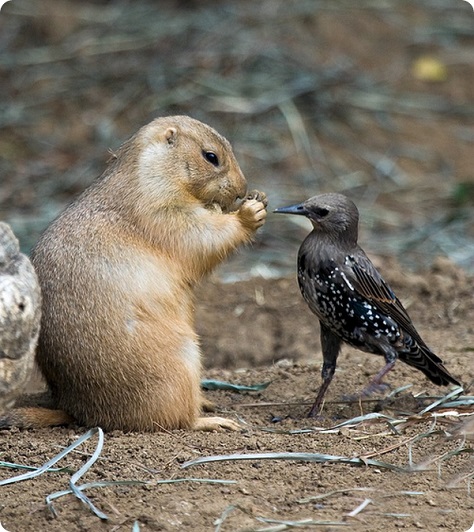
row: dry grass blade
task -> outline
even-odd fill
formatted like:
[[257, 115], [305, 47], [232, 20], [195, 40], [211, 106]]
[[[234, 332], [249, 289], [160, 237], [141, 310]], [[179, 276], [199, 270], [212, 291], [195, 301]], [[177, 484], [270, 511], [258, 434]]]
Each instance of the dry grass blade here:
[[284, 520], [280, 520], [262, 517], [256, 517], [244, 507], [237, 505], [230, 505], [223, 511], [219, 518], [215, 520], [214, 524], [216, 527], [213, 532], [221, 532], [223, 523], [233, 511], [238, 510], [259, 521], [264, 523], [276, 525], [271, 527], [244, 529], [240, 532], [277, 532], [295, 528], [301, 529], [301, 528], [326, 526], [347, 526], [349, 523], [337, 521], [315, 521], [311, 519], [304, 519], [296, 521]]
[[467, 472], [459, 474], [454, 477], [446, 484], [447, 488], [451, 488], [458, 487], [461, 482], [463, 482], [467, 481], [468, 487], [468, 492], [470, 492], [470, 483], [473, 478], [474, 480], [474, 464], [473, 462], [473, 467]]
[[418, 439], [418, 435], [416, 435], [412, 437], [404, 440], [393, 445], [389, 446], [377, 451], [370, 452], [360, 456], [360, 458], [365, 460], [365, 459], [374, 457], [375, 456], [379, 456], [386, 453], [391, 452], [399, 448], [412, 442], [417, 439]]
[[452, 401], [448, 401], [442, 405], [444, 409], [445, 408], [455, 408], [464, 407], [472, 410], [472, 408], [474, 405], [474, 396], [462, 396], [457, 399]]
[[361, 491], [365, 492], [370, 491], [374, 491], [374, 488], [360, 487], [355, 487], [357, 488], [352, 488], [333, 490], [329, 492], [313, 496], [298, 500], [297, 503], [304, 504], [332, 497], [332, 496], [340, 494], [344, 494], [352, 492], [357, 492]]
[[90, 430], [68, 447], [63, 450], [50, 460], [38, 468], [33, 468], [31, 472], [26, 473], [0, 481], [0, 486], [34, 478], [46, 472], [51, 471], [51, 467], [77, 447], [101, 430], [100, 428], [96, 428]]
[[[32, 471], [36, 471], [38, 468], [31, 466], [19, 464], [8, 462], [0, 461], [0, 467], [10, 468], [15, 469], [22, 469]], [[66, 472], [70, 473], [73, 471], [68, 467], [61, 468], [50, 468], [45, 471], [49, 472]], [[0, 481], [1, 486], [3, 481]], [[6, 482], [7, 484], [12, 482]], [[6, 479], [9, 480], [11, 479]]]
[[237, 509], [242, 509], [238, 506], [234, 505], [231, 505], [226, 508], [225, 509], [220, 516], [214, 523], [215, 526], [216, 524], [215, 532], [220, 532], [222, 526], [225, 521], [231, 512], [232, 512]]
[[66, 495], [72, 494], [76, 494], [76, 490], [77, 491], [81, 492], [86, 489], [95, 488], [106, 487], [120, 485], [146, 485], [149, 483], [145, 481], [104, 481], [100, 482], [93, 482], [84, 484], [79, 486], [75, 486], [75, 492], [71, 489], [59, 491], [50, 494], [46, 497], [46, 501], [48, 508], [56, 518], [57, 514], [52, 503], [52, 501]]
[[462, 387], [456, 387], [456, 388], [441, 398], [435, 401], [427, 407], [420, 412], [419, 415], [422, 415], [446, 403], [451, 399], [455, 397], [460, 397], [463, 392], [464, 391]]
[[372, 466], [399, 472], [406, 471], [406, 469], [390, 464], [369, 459], [365, 460], [358, 458], [352, 458], [340, 456], [328, 455], [317, 453], [307, 453], [290, 452], [286, 453], [256, 453], [242, 454], [218, 455], [203, 457], [188, 461], [183, 463], [180, 467], [185, 468], [214, 462], [248, 460], [289, 460], [322, 463], [337, 463], [361, 466]]
[[358, 425], [366, 421], [381, 420], [387, 420], [392, 423], [402, 422], [397, 419], [387, 415], [374, 412], [365, 415], [359, 416], [353, 418], [335, 425], [330, 428], [329, 430], [337, 429], [345, 427], [350, 427]]
[[271, 524], [272, 523], [276, 524], [277, 526], [256, 529], [251, 532], [278, 532], [290, 529], [297, 528], [317, 527], [344, 526], [349, 526], [348, 523], [340, 521], [330, 521], [307, 519], [297, 521], [281, 520], [271, 519], [260, 517], [255, 518], [262, 522]]
[[413, 386], [412, 384], [408, 384], [406, 385], [405, 385], [398, 387], [390, 392], [387, 396], [387, 398], [391, 398], [396, 396], [400, 394], [400, 393], [409, 389]]
[[[237, 484], [237, 481], [230, 480], [212, 479], [186, 478], [182, 478], [178, 479], [173, 479], [153, 481], [124, 480], [112, 481], [99, 481], [87, 483], [76, 487], [76, 490], [81, 491], [88, 489], [121, 486], [151, 485], [170, 484], [176, 484], [190, 482], [216, 484], [223, 484], [228, 485]], [[66, 495], [76, 493], [71, 489], [50, 493], [46, 498], [47, 505], [51, 512], [56, 516], [56, 512], [52, 504], [52, 501]]]
[[235, 384], [227, 382], [208, 379], [202, 379], [201, 382], [201, 387], [206, 390], [224, 390], [240, 392], [257, 391], [261, 391], [267, 388], [272, 382], [267, 382], [250, 385], [243, 385]]
[[71, 476], [69, 483], [70, 488], [74, 495], [91, 509], [100, 519], [107, 520], [109, 517], [96, 507], [90, 500], [76, 485], [77, 480], [83, 476], [97, 460], [102, 450], [104, 439], [104, 434], [101, 428], [99, 427], [90, 430], [91, 436], [97, 434], [98, 436], [98, 442], [95, 451], [86, 463], [75, 473]]
[[347, 514], [348, 517], [354, 517], [357, 515], [366, 508], [369, 504], [373, 502], [371, 499], [365, 499], [359, 506]]
[[[20, 475], [0, 481], [0, 486], [34, 478], [50, 470], [51, 466], [73, 451], [74, 449], [93, 436], [97, 434], [99, 439], [97, 446], [94, 452], [87, 462], [76, 472], [71, 477], [69, 483], [70, 489], [67, 493], [71, 492], [84, 503], [99, 517], [104, 520], [109, 519], [106, 515], [94, 506], [92, 502], [88, 499], [76, 485], [76, 481], [94, 464], [100, 455], [103, 445], [104, 436], [101, 427], [97, 427], [90, 430], [79, 438], [72, 444], [63, 450], [41, 467]], [[54, 514], [55, 513], [49, 501], [48, 505]]]
[[[289, 435], [306, 434], [310, 433], [319, 432], [329, 433], [332, 431], [326, 431], [322, 429], [318, 428], [314, 428], [292, 429], [276, 429], [263, 426], [258, 429], [264, 432], [275, 434], [285, 434]], [[336, 430], [332, 432], [337, 432]]]
[[445, 453], [435, 456], [430, 456], [429, 458], [418, 464], [413, 464], [412, 453], [413, 444], [423, 439], [437, 435], [446, 436], [445, 432], [440, 430], [430, 430], [425, 433], [418, 435], [409, 442], [408, 448], [410, 469], [414, 471], [426, 470], [431, 464], [438, 462], [438, 472], [442, 462], [448, 460], [453, 457], [465, 452], [469, 453], [474, 452], [473, 449], [465, 447], [465, 441], [463, 440], [456, 449], [447, 451]]
[[167, 484], [184, 483], [188, 482], [193, 483], [193, 482], [207, 484], [205, 483], [214, 484], [219, 484], [230, 485], [237, 484], [239, 481], [232, 480], [220, 479], [198, 478], [181, 478], [177, 479], [171, 479], [155, 481], [151, 482], [151, 484]]

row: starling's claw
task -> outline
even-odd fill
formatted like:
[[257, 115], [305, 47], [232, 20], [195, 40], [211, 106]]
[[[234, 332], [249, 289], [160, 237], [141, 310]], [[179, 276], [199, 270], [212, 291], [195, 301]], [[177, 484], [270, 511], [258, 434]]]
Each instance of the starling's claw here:
[[362, 396], [370, 397], [371, 395], [376, 394], [382, 394], [386, 393], [392, 389], [391, 385], [390, 384], [385, 382], [375, 383], [372, 382], [360, 392]]
[[382, 382], [378, 383], [371, 383], [361, 391], [355, 394], [344, 394], [341, 398], [345, 401], [351, 401], [351, 402], [368, 397], [370, 397], [374, 394], [384, 394], [391, 390], [391, 386], [388, 383]]

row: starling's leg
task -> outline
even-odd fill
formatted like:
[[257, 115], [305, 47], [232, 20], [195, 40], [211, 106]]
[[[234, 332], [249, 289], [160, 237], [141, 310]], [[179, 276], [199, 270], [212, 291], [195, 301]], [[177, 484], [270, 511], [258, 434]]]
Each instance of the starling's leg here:
[[324, 396], [331, 382], [336, 368], [336, 364], [340, 349], [341, 342], [340, 338], [335, 335], [320, 322], [320, 334], [323, 357], [323, 365], [321, 374], [323, 381], [315, 401], [307, 417], [317, 417], [320, 413], [322, 406]]
[[335, 371], [336, 365], [329, 366], [331, 365], [324, 363], [323, 365], [322, 374], [323, 382], [319, 389], [318, 394], [312, 407], [308, 414], [308, 417], [318, 417], [322, 408], [323, 399], [328, 388], [332, 380]]
[[362, 396], [369, 396], [373, 393], [387, 386], [386, 384], [382, 382], [383, 377], [393, 368], [398, 357], [397, 352], [391, 348], [386, 348], [384, 351], [384, 356], [386, 364], [375, 376], [366, 387], [362, 391], [360, 394]]
[[369, 396], [376, 392], [388, 387], [388, 385], [382, 382], [383, 377], [394, 367], [395, 361], [386, 364], [375, 376], [370, 382], [360, 393], [361, 396]]

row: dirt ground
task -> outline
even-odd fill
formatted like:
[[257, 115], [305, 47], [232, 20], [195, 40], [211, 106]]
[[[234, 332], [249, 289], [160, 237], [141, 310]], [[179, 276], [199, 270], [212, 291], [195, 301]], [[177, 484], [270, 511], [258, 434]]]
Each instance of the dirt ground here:
[[[284, 522], [301, 522], [299, 530], [434, 530], [467, 531], [474, 522], [474, 499], [472, 493], [474, 427], [466, 429], [468, 440], [456, 430], [468, 412], [464, 409], [440, 409], [436, 417], [415, 415], [434, 400], [420, 399], [418, 395], [443, 396], [447, 391], [431, 384], [423, 375], [400, 362], [386, 378], [392, 390], [410, 383], [412, 387], [385, 401], [382, 395], [364, 403], [341, 401], [342, 395], [360, 390], [382, 365], [382, 359], [345, 347], [340, 357], [338, 370], [328, 393], [323, 419], [315, 421], [305, 417], [320, 383], [321, 358], [317, 323], [301, 298], [294, 278], [274, 280], [259, 279], [233, 284], [207, 283], [200, 291], [197, 319], [208, 366], [204, 377], [244, 385], [271, 383], [260, 392], [207, 391], [207, 396], [216, 403], [220, 414], [242, 422], [242, 433], [196, 433], [181, 431], [156, 434], [126, 434], [119, 432], [108, 433], [99, 459], [80, 482], [131, 480], [145, 481], [147, 485], [102, 487], [85, 491], [95, 505], [110, 518], [103, 522], [70, 494], [54, 502], [55, 518], [45, 504], [46, 495], [67, 488], [70, 475], [81, 467], [97, 443], [93, 437], [57, 465], [70, 467], [71, 472], [48, 473], [34, 479], [1, 487], [0, 523], [10, 532], [33, 530], [133, 530], [190, 530], [199, 531], [285, 530]], [[380, 264], [389, 282], [406, 304], [422, 336], [444, 360], [449, 371], [473, 390], [474, 314], [472, 302], [474, 280], [444, 260], [439, 260], [431, 271], [417, 277], [398, 274], [394, 264]], [[1, 432], [1, 461], [39, 467], [85, 432], [82, 427], [44, 430]], [[407, 469], [395, 472], [382, 466], [278, 460], [228, 461], [182, 468], [184, 462], [205, 456], [272, 452], [319, 453], [351, 458], [364, 457]], [[392, 430], [385, 420], [359, 423], [325, 432], [320, 430], [373, 411], [397, 419], [410, 417], [410, 421]], [[17, 472], [1, 467], [0, 478], [8, 478]], [[190, 479], [211, 479], [233, 483], [227, 484], [197, 482]], [[167, 479], [189, 479], [183, 483], [158, 484]], [[356, 516], [350, 516], [365, 500], [367, 505]], [[448, 454], [463, 447], [467, 452]]]
[[[187, 113], [212, 125], [230, 139], [251, 187], [267, 191], [271, 208], [302, 200], [318, 192], [340, 191], [352, 196], [361, 210], [361, 241], [407, 308], [423, 338], [473, 396], [474, 363], [474, 202], [473, 11], [463, 0], [321, 2], [302, 0], [179, 1], [127, 0], [11, 0], [0, 11], [0, 218], [12, 225], [26, 252], [55, 215], [103, 170], [108, 152], [157, 115]], [[321, 356], [318, 325], [299, 294], [294, 274], [296, 250], [307, 230], [285, 217], [270, 215], [254, 246], [236, 255], [199, 291], [196, 321], [205, 355], [205, 377], [244, 385], [271, 383], [259, 392], [207, 391], [220, 414], [242, 422], [242, 433], [107, 433], [99, 459], [78, 482], [141, 481], [140, 485], [125, 484], [91, 488], [85, 493], [109, 519], [102, 521], [70, 493], [54, 501], [55, 516], [44, 499], [53, 492], [68, 489], [70, 477], [91, 457], [97, 442], [93, 437], [57, 463], [67, 470], [0, 487], [0, 523], [8, 532], [39, 531], [153, 530], [172, 531], [387, 530], [441, 530], [465, 532], [473, 525], [474, 428], [467, 408], [453, 405], [420, 415], [421, 410], [449, 390], [436, 387], [415, 370], [399, 362], [386, 379], [392, 390], [413, 385], [389, 398], [358, 403], [342, 400], [345, 395], [358, 392], [381, 367], [382, 359], [344, 347], [321, 421], [305, 418], [320, 383]], [[0, 432], [0, 461], [40, 467], [87, 431], [82, 427]], [[261, 458], [181, 467], [188, 461], [209, 455], [280, 453], [319, 453], [345, 458], [323, 462]], [[342, 422], [370, 413], [388, 415], [343, 426]], [[24, 472], [0, 466], [0, 480]], [[219, 283], [250, 277], [246, 282]], [[31, 392], [41, 386], [35, 377]], [[350, 463], [360, 457], [366, 465]]]

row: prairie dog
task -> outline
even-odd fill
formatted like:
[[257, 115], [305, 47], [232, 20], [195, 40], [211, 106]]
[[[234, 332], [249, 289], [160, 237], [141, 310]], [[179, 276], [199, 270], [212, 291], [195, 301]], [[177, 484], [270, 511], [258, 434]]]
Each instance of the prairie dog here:
[[239, 427], [234, 421], [216, 417], [199, 417], [204, 398], [200, 389], [201, 354], [193, 320], [194, 286], [238, 246], [251, 240], [256, 230], [265, 222], [266, 195], [257, 191], [247, 195], [247, 184], [228, 141], [207, 125], [186, 116], [160, 117], [142, 128], [117, 151], [104, 174], [55, 220], [44, 233], [31, 254], [43, 291], [43, 309], [39, 342], [36, 358], [59, 410], [27, 409], [10, 418], [23, 420], [23, 426], [45, 426], [74, 420], [85, 426], [100, 426], [106, 430], [151, 431], [183, 428], [201, 430], [224, 428], [235, 430]]

